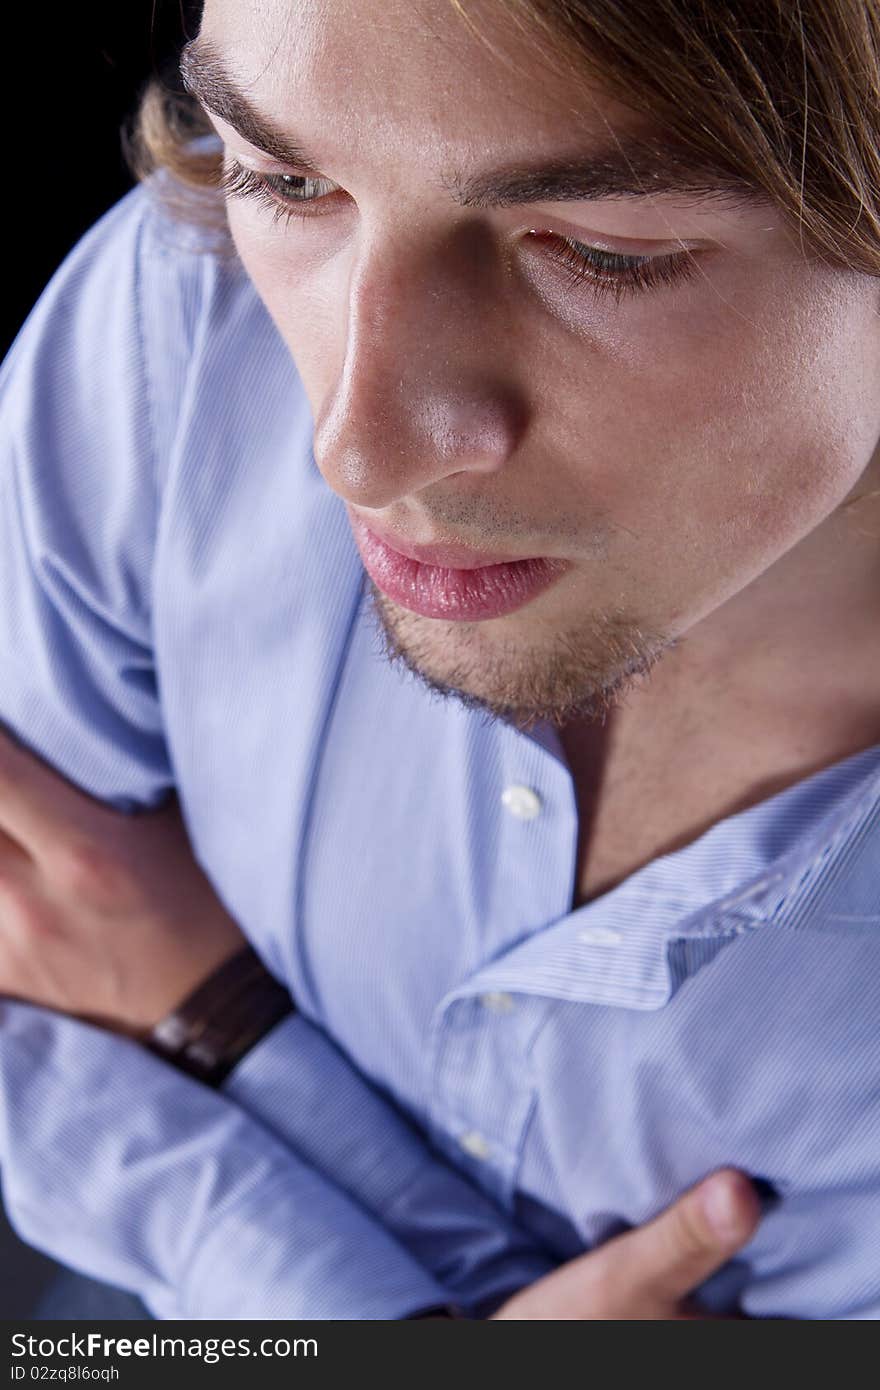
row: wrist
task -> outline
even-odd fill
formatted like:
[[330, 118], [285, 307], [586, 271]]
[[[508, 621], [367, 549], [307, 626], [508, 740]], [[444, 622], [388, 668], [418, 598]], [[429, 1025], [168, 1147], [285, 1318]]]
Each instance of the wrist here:
[[269, 973], [252, 947], [247, 945], [226, 961], [140, 1040], [147, 1048], [188, 1074], [213, 1087], [218, 1087], [242, 1057], [283, 1018], [295, 1009], [294, 1001], [286, 988]]

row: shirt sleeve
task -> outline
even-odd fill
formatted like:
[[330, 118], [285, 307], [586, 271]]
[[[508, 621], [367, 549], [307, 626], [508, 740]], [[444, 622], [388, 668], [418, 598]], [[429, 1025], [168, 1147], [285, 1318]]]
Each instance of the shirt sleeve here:
[[328, 1036], [303, 1016], [295, 1014], [284, 1019], [244, 1057], [223, 1084], [224, 1092], [317, 1168], [327, 1172], [375, 1215], [453, 1294], [456, 1302], [478, 1317], [486, 1316], [511, 1293], [554, 1269], [556, 1261], [493, 1202], [431, 1150], [419, 1130], [385, 1097], [372, 1087]]
[[[277, 1027], [219, 1093], [201, 1086], [127, 1040], [19, 1000], [0, 1001], [0, 1168], [9, 1218], [22, 1237], [73, 1268], [137, 1291], [158, 1316], [397, 1318], [455, 1297], [478, 1299], [536, 1277], [551, 1265], [485, 1198], [436, 1155], [323, 1035], [298, 1016]], [[155, 462], [174, 431], [174, 399], [186, 391], [186, 346], [194, 331], [205, 258], [193, 254], [185, 285], [144, 271], [153, 215], [145, 189], [138, 187], [105, 215], [75, 247], [43, 293], [0, 369], [0, 720], [9, 732], [84, 790], [123, 811], [156, 807], [174, 786], [151, 649], [151, 570], [161, 490]]]

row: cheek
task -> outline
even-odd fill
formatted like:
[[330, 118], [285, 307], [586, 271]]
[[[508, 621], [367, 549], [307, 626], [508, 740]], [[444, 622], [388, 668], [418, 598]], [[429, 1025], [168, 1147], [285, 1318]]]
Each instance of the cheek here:
[[[601, 509], [630, 536], [638, 554], [655, 547], [689, 562], [759, 570], [817, 525], [847, 495], [868, 462], [877, 437], [880, 370], [867, 356], [876, 352], [877, 329], [848, 291], [829, 285], [820, 292], [800, 274], [797, 298], [778, 287], [775, 297], [739, 293], [734, 313], [716, 298], [707, 307], [705, 291], [681, 301], [674, 312], [661, 314], [646, 303], [580, 343], [577, 355], [549, 361], [546, 375], [558, 409], [543, 411], [554, 436], [548, 455], [571, 459], [569, 478], [586, 511]], [[861, 360], [853, 342], [866, 344]]]
[[[574, 509], [586, 518], [606, 517], [620, 540], [622, 565], [678, 555], [683, 563], [758, 570], [818, 524], [848, 493], [864, 468], [879, 434], [880, 365], [854, 359], [853, 343], [862, 342], [879, 357], [875, 306], [851, 279], [810, 279], [799, 266], [769, 275], [722, 271], [683, 292], [631, 301], [621, 308], [590, 309], [587, 296], [573, 297], [565, 323], [558, 301], [521, 306], [514, 330], [528, 368], [533, 430], [520, 472], [511, 469], [511, 488], [528, 508], [536, 458], [545, 460]], [[316, 415], [344, 355], [344, 311], [326, 292], [327, 278], [313, 273], [300, 250], [294, 256], [286, 230], [232, 202], [228, 218], [239, 257], [295, 361]], [[543, 489], [534, 512], [547, 515]], [[635, 548], [624, 561], [626, 536]], [[523, 370], [513, 357], [511, 372]]]
[[272, 226], [270, 217], [257, 214], [246, 205], [231, 202], [228, 207], [228, 220], [238, 257], [291, 354], [308, 392], [310, 384], [327, 374], [325, 364], [331, 355], [331, 325], [338, 321], [327, 299], [316, 294], [314, 288], [321, 278], [310, 274], [308, 262], [301, 253], [292, 249], [292, 240], [297, 234], [297, 227]]

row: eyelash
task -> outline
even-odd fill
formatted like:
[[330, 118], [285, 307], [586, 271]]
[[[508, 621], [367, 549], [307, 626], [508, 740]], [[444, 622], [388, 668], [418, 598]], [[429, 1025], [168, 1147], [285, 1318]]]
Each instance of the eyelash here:
[[[559, 245], [560, 249], [550, 254], [551, 258], [571, 271], [569, 289], [586, 282], [597, 297], [612, 296], [617, 304], [628, 294], [646, 292], [663, 284], [670, 286], [692, 278], [698, 271], [691, 253], [682, 253], [661, 257], [632, 257], [604, 251], [555, 234], [542, 233]], [[261, 175], [233, 160], [225, 162], [218, 185], [229, 198], [251, 199], [271, 211], [273, 225], [282, 219], [286, 224], [293, 216], [302, 221], [321, 214], [309, 210], [309, 200], [299, 203], [280, 200], [273, 188], [277, 180], [292, 179], [306, 184], [326, 182], [297, 175]]]

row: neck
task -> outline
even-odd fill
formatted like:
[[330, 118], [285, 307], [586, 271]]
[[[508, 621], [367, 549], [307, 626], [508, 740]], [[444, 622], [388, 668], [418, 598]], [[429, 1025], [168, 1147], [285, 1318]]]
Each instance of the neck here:
[[[706, 617], [696, 622], [613, 714], [614, 743], [615, 748], [638, 747], [643, 755], [654, 749], [661, 758], [686, 739], [690, 750], [726, 761], [746, 748], [762, 761], [802, 759], [805, 765], [832, 763], [880, 740], [880, 505], [871, 500], [861, 508], [838, 510], [756, 579]], [[562, 743], [570, 750], [596, 741], [596, 729], [565, 729]]]

